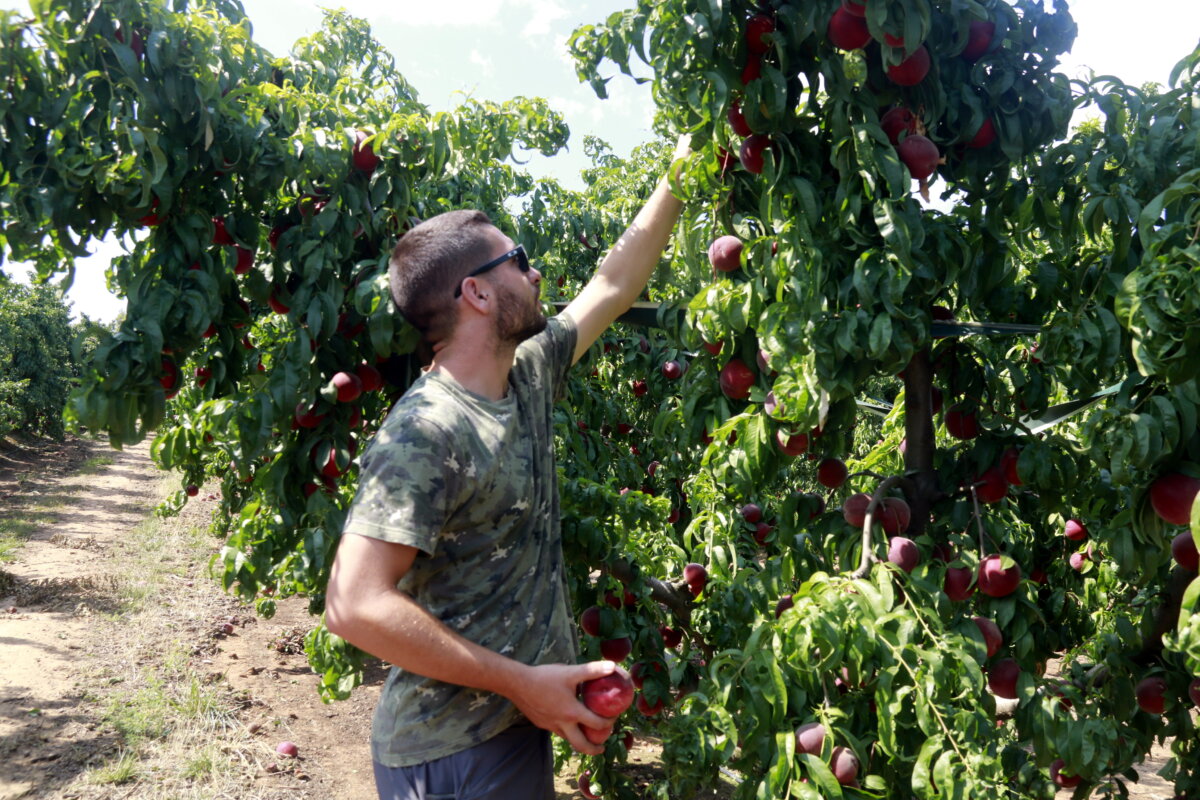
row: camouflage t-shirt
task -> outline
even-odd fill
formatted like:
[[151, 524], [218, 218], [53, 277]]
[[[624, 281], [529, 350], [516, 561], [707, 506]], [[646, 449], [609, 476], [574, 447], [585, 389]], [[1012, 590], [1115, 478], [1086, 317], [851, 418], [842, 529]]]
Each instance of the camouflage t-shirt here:
[[[578, 646], [570, 612], [562, 556], [557, 475], [553, 450], [552, 412], [575, 350], [577, 332], [570, 319], [551, 318], [545, 331], [518, 346], [505, 398], [494, 402], [469, 391], [436, 369], [421, 376], [396, 404], [363, 456], [359, 489], [343, 531], [414, 546], [420, 550], [410, 570], [397, 585], [455, 632], [480, 645], [527, 664], [575, 663]], [[385, 685], [372, 725], [372, 756], [386, 767], [412, 766], [459, 752], [497, 735], [523, 717], [510, 701], [498, 695], [441, 682], [393, 668]]]

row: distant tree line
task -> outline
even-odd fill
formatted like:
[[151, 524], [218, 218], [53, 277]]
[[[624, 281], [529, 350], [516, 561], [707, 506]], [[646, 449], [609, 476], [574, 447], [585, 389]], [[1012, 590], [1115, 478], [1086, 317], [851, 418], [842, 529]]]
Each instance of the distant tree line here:
[[98, 324], [84, 317], [73, 324], [61, 290], [48, 284], [29, 287], [0, 279], [0, 437], [15, 434], [61, 438], [65, 435], [62, 413], [71, 390], [79, 381], [99, 340]]

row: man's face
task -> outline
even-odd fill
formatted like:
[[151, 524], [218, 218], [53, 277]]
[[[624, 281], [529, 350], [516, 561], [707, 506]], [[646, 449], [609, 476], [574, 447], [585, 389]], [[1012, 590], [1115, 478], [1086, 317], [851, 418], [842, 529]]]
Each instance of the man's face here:
[[[487, 273], [488, 280], [494, 288], [497, 302], [496, 329], [501, 341], [517, 344], [535, 335], [545, 329], [547, 321], [538, 301], [541, 278], [540, 272], [531, 266], [527, 272], [521, 272], [515, 258], [500, 265]], [[496, 244], [492, 257], [498, 256], [514, 248], [516, 243], [496, 229]]]

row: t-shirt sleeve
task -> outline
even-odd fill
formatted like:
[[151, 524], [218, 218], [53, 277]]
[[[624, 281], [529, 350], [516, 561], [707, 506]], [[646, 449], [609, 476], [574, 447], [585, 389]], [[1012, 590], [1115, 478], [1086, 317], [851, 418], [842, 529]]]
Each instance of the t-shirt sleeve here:
[[448, 437], [438, 425], [420, 416], [411, 414], [399, 420], [394, 429], [383, 428], [363, 458], [357, 494], [342, 531], [415, 547], [430, 555], [434, 555], [438, 539], [453, 509], [460, 488], [458, 471], [451, 468], [453, 459]]
[[568, 372], [571, 366], [578, 336], [576, 325], [569, 317], [560, 314], [548, 319], [546, 329], [520, 345], [516, 356], [518, 363], [524, 362], [544, 376], [551, 391], [551, 397], [557, 398], [561, 396]]

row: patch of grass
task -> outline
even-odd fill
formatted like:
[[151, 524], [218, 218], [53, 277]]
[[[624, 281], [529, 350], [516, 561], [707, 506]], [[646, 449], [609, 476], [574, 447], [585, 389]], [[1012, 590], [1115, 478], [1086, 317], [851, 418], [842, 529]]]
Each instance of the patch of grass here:
[[157, 663], [142, 666], [129, 682], [140, 684], [140, 688], [114, 688], [101, 719], [106, 727], [115, 731], [123, 748], [122, 758], [86, 772], [80, 779], [90, 784], [135, 781], [146, 784], [152, 775], [153, 792], [147, 784], [147, 798], [251, 796], [227, 794], [261, 768], [260, 762], [270, 756], [261, 743], [243, 740], [237, 717], [238, 701], [221, 680], [210, 680], [186, 666], [181, 673], [173, 673]]
[[27, 538], [34, 531], [38, 528], [38, 523], [26, 518], [0, 518], [0, 540], [19, 540]]
[[187, 719], [209, 722], [222, 728], [234, 722], [234, 715], [226, 704], [227, 698], [211, 685], [206, 685], [193, 673], [189, 673], [186, 687], [176, 701], [176, 710], [179, 715]]
[[215, 748], [209, 746], [203, 748], [200, 752], [186, 760], [180, 771], [181, 777], [191, 781], [205, 778], [216, 771], [219, 763], [219, 753], [213, 753]]
[[146, 741], [165, 737], [171, 730], [169, 718], [172, 705], [164, 689], [164, 685], [152, 675], [147, 686], [131, 691], [116, 694], [109, 698], [108, 704], [102, 718], [105, 723], [112, 726], [127, 744], [135, 747]]
[[121, 750], [116, 759], [88, 772], [87, 777], [88, 782], [101, 785], [118, 785], [127, 783], [136, 779], [138, 775], [138, 758], [132, 751]]
[[125, 551], [129, 556], [121, 562], [121, 597], [128, 613], [135, 613], [148, 605], [159, 602], [162, 588], [168, 577], [186, 575], [189, 563], [202, 563], [208, 559], [210, 551], [202, 529], [174, 524], [173, 520], [149, 516], [136, 526], [125, 541]]
[[15, 557], [23, 542], [32, 531], [36, 529], [37, 525], [20, 524], [15, 520], [0, 519], [0, 562], [12, 561]]
[[97, 455], [89, 458], [82, 463], [77, 471], [77, 474], [88, 475], [95, 474], [101, 471], [105, 467], [113, 464], [114, 460], [111, 456], [105, 455]]
[[[118, 606], [114, 612], [92, 618], [111, 633], [110, 646], [100, 657], [110, 670], [89, 673], [87, 690], [99, 696], [100, 728], [116, 737], [118, 745], [133, 755], [136, 768], [131, 786], [99, 795], [117, 797], [122, 790], [144, 800], [174, 800], [233, 797], [243, 800], [264, 800], [280, 796], [253, 783], [275, 756], [267, 741], [247, 735], [239, 716], [249, 703], [235, 693], [221, 675], [197, 660], [197, 649], [211, 643], [211, 622], [225, 607], [197, 597], [187, 583], [200, 575], [213, 552], [206, 528], [179, 518], [150, 517], [129, 530], [110, 552]], [[96, 775], [88, 772], [65, 790], [67, 796], [92, 796], [98, 792], [85, 786], [96, 781]], [[161, 496], [173, 490], [167, 477], [160, 488]]]

